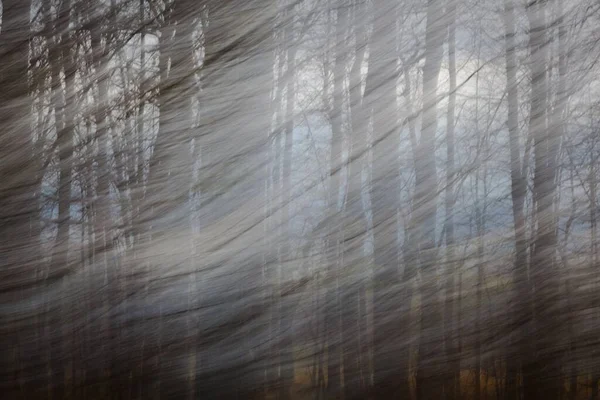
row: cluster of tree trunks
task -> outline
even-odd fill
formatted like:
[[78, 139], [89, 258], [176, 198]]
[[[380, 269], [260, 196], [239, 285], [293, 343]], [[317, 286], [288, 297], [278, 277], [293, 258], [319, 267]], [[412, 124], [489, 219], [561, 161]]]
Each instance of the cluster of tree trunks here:
[[[498, 399], [558, 399], [583, 393], [597, 399], [600, 370], [596, 363], [598, 317], [583, 314], [597, 307], [597, 165], [596, 127], [579, 145], [569, 134], [569, 101], [579, 87], [568, 74], [570, 57], [594, 71], [572, 41], [591, 36], [587, 20], [598, 18], [593, 2], [529, 1], [525, 6], [506, 0], [492, 13], [503, 30], [500, 55], [485, 63], [480, 44], [475, 71], [460, 82], [466, 31], [460, 28], [465, 5], [454, 0], [429, 0], [422, 4], [389, 0], [338, 0], [328, 3], [310, 0], [138, 0], [113, 0], [99, 4], [86, 0], [3, 0], [0, 34], [0, 295], [2, 306], [0, 392], [11, 398], [247, 398], [432, 399], [487, 398], [492, 385]], [[490, 297], [493, 239], [492, 194], [501, 184], [510, 204], [508, 278], [498, 297], [509, 309], [493, 315]], [[311, 130], [305, 110], [310, 96], [321, 100], [316, 112], [326, 121], [326, 159], [313, 186], [299, 178], [299, 125]], [[472, 167], [465, 161], [466, 133], [458, 128], [464, 104], [459, 91], [475, 77], [475, 147]], [[306, 238], [297, 241], [300, 197], [322, 184], [322, 211]], [[480, 70], [499, 59], [505, 83], [500, 102], [480, 93]], [[473, 209], [466, 229], [458, 223], [459, 199], [469, 178]], [[506, 183], [490, 176], [491, 159], [507, 162]], [[585, 251], [572, 251], [573, 235], [590, 232]], [[506, 151], [496, 159], [490, 143], [503, 140], [498, 132], [506, 132]], [[302, 67], [316, 64], [322, 73], [317, 90], [304, 80], [319, 80]], [[588, 265], [580, 271], [593, 288], [583, 289], [571, 262]], [[591, 322], [590, 332], [576, 333], [573, 320]], [[463, 273], [472, 277], [474, 293], [463, 293]], [[568, 220], [561, 213], [562, 195], [571, 201]], [[489, 128], [498, 113], [504, 113], [497, 133]], [[408, 57], [405, 43], [416, 39], [414, 54]], [[598, 105], [592, 84], [587, 108]], [[304, 369], [311, 370], [311, 383], [300, 382]], [[482, 101], [489, 100], [487, 117], [479, 115]], [[585, 218], [576, 196], [587, 199]], [[491, 322], [486, 314], [505, 317]]]

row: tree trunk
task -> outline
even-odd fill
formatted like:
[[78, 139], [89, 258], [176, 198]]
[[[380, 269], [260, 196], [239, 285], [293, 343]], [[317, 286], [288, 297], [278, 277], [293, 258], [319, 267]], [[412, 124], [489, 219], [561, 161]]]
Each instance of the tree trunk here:
[[[295, 92], [297, 40], [295, 36], [295, 9], [292, 5], [286, 20], [285, 39], [287, 64], [286, 73], [286, 105], [284, 135], [285, 141], [283, 155], [283, 173], [282, 198], [284, 202], [283, 217], [284, 242], [282, 250], [282, 254], [285, 259], [293, 259], [293, 240], [291, 228], [291, 204], [293, 200], [292, 187], [292, 166], [295, 105]], [[294, 380], [294, 353], [293, 338], [289, 335], [284, 335], [280, 348], [280, 359], [281, 379], [279, 399], [288, 399], [290, 395], [290, 388]], [[281, 331], [286, 332], [291, 331], [292, 323], [292, 316], [283, 302], [279, 304], [285, 306], [280, 309]], [[284, 275], [288, 276], [292, 271], [286, 270]]]
[[344, 399], [353, 399], [359, 393], [363, 393], [366, 389], [365, 375], [367, 375], [369, 364], [367, 349], [367, 336], [364, 327], [365, 311], [361, 309], [366, 302], [366, 288], [365, 283], [361, 278], [369, 264], [365, 256], [364, 242], [368, 232], [368, 222], [362, 202], [362, 174], [365, 163], [367, 147], [366, 142], [368, 121], [362, 103], [362, 82], [361, 69], [364, 61], [366, 42], [365, 22], [363, 20], [365, 9], [364, 2], [359, 0], [353, 3], [354, 16], [353, 20], [355, 47], [355, 58], [349, 75], [349, 97], [352, 128], [350, 142], [350, 151], [347, 163], [349, 186], [344, 204], [343, 231], [346, 238], [344, 242], [344, 276], [351, 276], [359, 278], [356, 287], [348, 284], [342, 299], [342, 329], [344, 333], [343, 356]]
[[443, 336], [440, 337], [441, 306], [438, 299], [436, 269], [436, 243], [435, 238], [437, 206], [437, 176], [435, 160], [435, 138], [438, 124], [437, 117], [437, 88], [443, 53], [443, 44], [446, 32], [445, 21], [443, 17], [443, 2], [439, 0], [428, 0], [425, 46], [425, 63], [423, 69], [423, 103], [422, 132], [416, 162], [415, 222], [417, 229], [417, 242], [420, 253], [422, 278], [421, 283], [421, 336], [420, 340], [417, 379], [417, 393], [420, 400], [435, 399], [443, 390]]
[[529, 127], [534, 143], [535, 168], [534, 177], [534, 198], [537, 227], [535, 233], [530, 276], [536, 288], [533, 301], [534, 323], [530, 347], [536, 351], [528, 356], [528, 361], [523, 364], [524, 393], [526, 399], [559, 399], [561, 392], [561, 353], [559, 346], [561, 339], [560, 328], [565, 325], [560, 322], [559, 281], [555, 257], [556, 245], [556, 220], [553, 207], [555, 192], [556, 158], [560, 135], [555, 128], [547, 126], [547, 94], [546, 71], [547, 67], [546, 0], [537, 0], [529, 4], [527, 12], [530, 24], [529, 41], [531, 57], [532, 91]]
[[342, 307], [339, 289], [343, 251], [341, 244], [342, 240], [341, 209], [339, 203], [341, 184], [344, 104], [344, 90], [346, 58], [346, 33], [348, 21], [348, 8], [346, 0], [337, 5], [336, 13], [337, 15], [335, 29], [333, 83], [333, 106], [331, 112], [332, 133], [330, 159], [329, 210], [331, 217], [328, 233], [328, 253], [329, 281], [326, 322], [328, 343], [328, 398], [334, 399], [342, 397], [341, 382], [342, 354], [343, 333], [341, 323], [341, 317]]
[[460, 354], [457, 353], [455, 313], [455, 271], [456, 265], [454, 227], [454, 209], [455, 151], [455, 119], [456, 97], [456, 40], [455, 36], [456, 24], [456, 1], [450, 0], [447, 7], [447, 12], [449, 20], [448, 31], [449, 85], [450, 92], [447, 113], [446, 143], [447, 149], [445, 203], [445, 213], [446, 223], [445, 227], [446, 257], [447, 266], [445, 288], [446, 294], [444, 314], [445, 322], [445, 342], [447, 362], [448, 361], [445, 388], [446, 400], [454, 400], [457, 396], [457, 386], [460, 382]]
[[397, 3], [385, 0], [375, 0], [373, 4], [373, 29], [369, 49], [369, 71], [365, 91], [365, 106], [372, 113], [373, 123], [373, 164], [371, 194], [373, 217], [374, 250], [373, 313], [374, 337], [373, 336], [374, 393], [376, 398], [392, 398], [408, 392], [408, 381], [404, 380], [406, 367], [402, 360], [402, 344], [393, 338], [407, 327], [402, 325], [402, 312], [398, 314], [398, 306], [402, 305], [397, 234], [397, 216], [399, 204], [399, 161], [398, 157], [399, 143], [398, 120], [396, 102], [396, 20]]
[[[54, 46], [50, 51], [50, 55], [52, 66], [52, 83], [54, 94], [56, 141], [57, 141], [59, 173], [58, 182], [58, 228], [52, 256], [50, 276], [61, 277], [69, 271], [69, 236], [71, 224], [71, 193], [73, 170], [74, 124], [74, 105], [76, 100], [74, 91], [75, 65], [71, 51], [74, 44], [68, 28], [71, 18], [71, 2], [67, 0], [60, 5], [55, 23], [54, 30], [55, 39]], [[68, 308], [72, 306], [61, 301], [57, 309], [49, 314], [51, 320], [48, 322], [52, 328], [53, 334], [50, 345], [50, 366], [52, 373], [52, 394], [58, 398], [67, 398], [66, 378], [71, 360], [66, 358], [67, 350], [66, 345], [72, 338], [64, 337], [67, 324], [63, 319], [65, 315], [69, 315]], [[63, 90], [61, 74], [64, 68], [65, 88]]]
[[[597, 196], [597, 178], [595, 150], [592, 144], [591, 153], [590, 168], [588, 180], [589, 184], [589, 198], [590, 202], [589, 207], [590, 221], [591, 241], [590, 246], [592, 271], [598, 276], [597, 233], [597, 227], [596, 214], [597, 206], [596, 202]], [[592, 393], [590, 399], [593, 400], [598, 400], [598, 386], [600, 379], [600, 375], [599, 368], [592, 363], [591, 380], [590, 384]], [[597, 285], [593, 285], [593, 291], [590, 295], [591, 299], [595, 299], [593, 308], [595, 311], [594, 319], [598, 320], [598, 303], [596, 291], [597, 291]], [[598, 351], [594, 348], [592, 352], [594, 359], [598, 356]]]
[[[39, 248], [36, 240], [32, 240], [30, 225], [32, 219], [37, 218], [36, 178], [39, 174], [37, 160], [33, 159], [32, 133], [29, 124], [31, 102], [29, 98], [28, 77], [28, 42], [30, 38], [29, 24], [30, 2], [17, 0], [3, 0], [2, 25], [0, 35], [0, 84], [2, 88], [0, 92], [0, 148], [2, 153], [0, 167], [0, 221], [0, 261], [1, 303], [5, 305], [16, 304], [28, 294], [27, 289], [39, 282], [36, 274], [39, 263]], [[6, 398], [17, 397], [21, 389], [19, 380], [26, 365], [21, 364], [20, 355], [25, 346], [32, 345], [25, 340], [22, 332], [15, 328], [15, 318], [21, 319], [22, 315], [16, 313], [13, 317], [7, 317], [3, 322], [0, 332], [2, 343], [13, 343], [13, 346], [4, 346], [0, 355], [0, 390]], [[42, 367], [37, 372], [42, 373]]]
[[[523, 211], [526, 192], [526, 179], [522, 172], [518, 123], [518, 98], [517, 75], [517, 63], [515, 51], [515, 40], [514, 5], [512, 0], [504, 0], [504, 7], [505, 47], [508, 113], [507, 122], [509, 133], [511, 169], [511, 192], [515, 247], [516, 251], [514, 271], [515, 292], [513, 296], [517, 299], [515, 309], [510, 313], [514, 320], [513, 324], [520, 332], [518, 336], [525, 337], [527, 333], [527, 325], [530, 320], [530, 291], [527, 274], [527, 246], [526, 241], [525, 218]], [[507, 355], [507, 365], [505, 399], [516, 399], [518, 394], [517, 379], [520, 355], [526, 354], [526, 348], [522, 346], [517, 350], [515, 343], [510, 343]]]

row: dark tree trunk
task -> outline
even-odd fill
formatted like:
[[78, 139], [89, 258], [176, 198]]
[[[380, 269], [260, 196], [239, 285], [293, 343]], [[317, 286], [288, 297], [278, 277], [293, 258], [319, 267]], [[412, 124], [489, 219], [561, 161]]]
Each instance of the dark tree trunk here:
[[[74, 54], [71, 54], [74, 42], [68, 28], [71, 18], [71, 2], [67, 0], [60, 5], [54, 27], [54, 44], [50, 51], [50, 59], [52, 71], [52, 87], [54, 94], [56, 141], [58, 152], [59, 175], [57, 184], [58, 198], [58, 225], [56, 240], [54, 245], [49, 275], [59, 277], [65, 275], [70, 268], [69, 263], [69, 236], [71, 225], [71, 192], [73, 172], [74, 124], [74, 115], [75, 93], [74, 89], [75, 69]], [[67, 357], [68, 351], [66, 345], [73, 338], [64, 336], [67, 323], [63, 318], [69, 314], [70, 305], [61, 301], [49, 315], [50, 319], [49, 323], [53, 332], [50, 344], [50, 366], [52, 373], [53, 388], [52, 393], [58, 398], [66, 398], [68, 394], [65, 379], [71, 360]], [[63, 90], [61, 74], [64, 70], [65, 87]]]
[[[525, 223], [525, 218], [523, 210], [526, 193], [526, 178], [522, 169], [518, 123], [518, 104], [517, 65], [515, 43], [514, 3], [510, 0], [505, 0], [504, 7], [505, 45], [508, 113], [507, 122], [509, 133], [511, 169], [511, 191], [515, 247], [516, 253], [514, 271], [515, 292], [513, 296], [517, 299], [515, 309], [509, 311], [513, 321], [509, 326], [509, 331], [518, 330], [521, 338], [527, 335], [527, 322], [521, 323], [530, 320], [530, 308], [529, 304], [530, 291], [527, 273], [527, 249]], [[520, 354], [526, 354], [526, 348], [513, 342], [509, 346], [507, 354], [507, 365], [505, 399], [516, 399], [518, 394], [517, 379], [518, 375]]]
[[[0, 35], [0, 116], [0, 177], [0, 266], [0, 303], [12, 307], [17, 306], [30, 293], [30, 289], [40, 282], [37, 274], [40, 263], [38, 241], [32, 234], [31, 222], [39, 218], [36, 193], [37, 188], [36, 179], [40, 173], [37, 161], [34, 157], [30, 119], [31, 106], [28, 83], [30, 24], [29, 26], [30, 2], [18, 0], [4, 0], [2, 6], [2, 25]], [[0, 342], [4, 344], [0, 354], [0, 392], [7, 398], [27, 398], [19, 382], [25, 367], [39, 375], [45, 369], [40, 365], [28, 365], [21, 355], [26, 346], [35, 346], [19, 328], [19, 322], [28, 321], [30, 316], [21, 314], [5, 317], [0, 330]]]
[[547, 65], [546, 0], [538, 0], [529, 4], [527, 12], [530, 24], [529, 41], [531, 56], [532, 91], [529, 127], [534, 143], [535, 168], [534, 175], [534, 190], [535, 214], [537, 225], [534, 238], [530, 276], [536, 288], [533, 303], [534, 320], [532, 334], [528, 336], [531, 353], [523, 364], [524, 395], [526, 399], [558, 399], [562, 391], [560, 342], [562, 336], [559, 329], [565, 325], [560, 322], [559, 280], [555, 253], [556, 249], [556, 221], [554, 210], [556, 159], [560, 136], [556, 129], [547, 125], [547, 89], [546, 76]]

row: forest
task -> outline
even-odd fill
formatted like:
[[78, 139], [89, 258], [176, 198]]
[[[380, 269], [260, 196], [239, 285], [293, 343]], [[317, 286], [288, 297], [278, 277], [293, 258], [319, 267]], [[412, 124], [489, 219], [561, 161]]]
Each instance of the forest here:
[[600, 400], [600, 241], [598, 237], [600, 166], [600, 2], [596, 0], [1, 0], [0, 33], [0, 399], [213, 399]]

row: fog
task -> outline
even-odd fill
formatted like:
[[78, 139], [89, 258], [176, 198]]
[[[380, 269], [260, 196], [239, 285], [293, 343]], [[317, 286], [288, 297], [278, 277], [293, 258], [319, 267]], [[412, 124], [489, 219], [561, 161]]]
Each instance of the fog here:
[[2, 0], [0, 39], [0, 397], [10, 399], [476, 399], [597, 399], [600, 380], [600, 272], [597, 223], [600, 144], [599, 4], [591, 0], [427, 0]]

